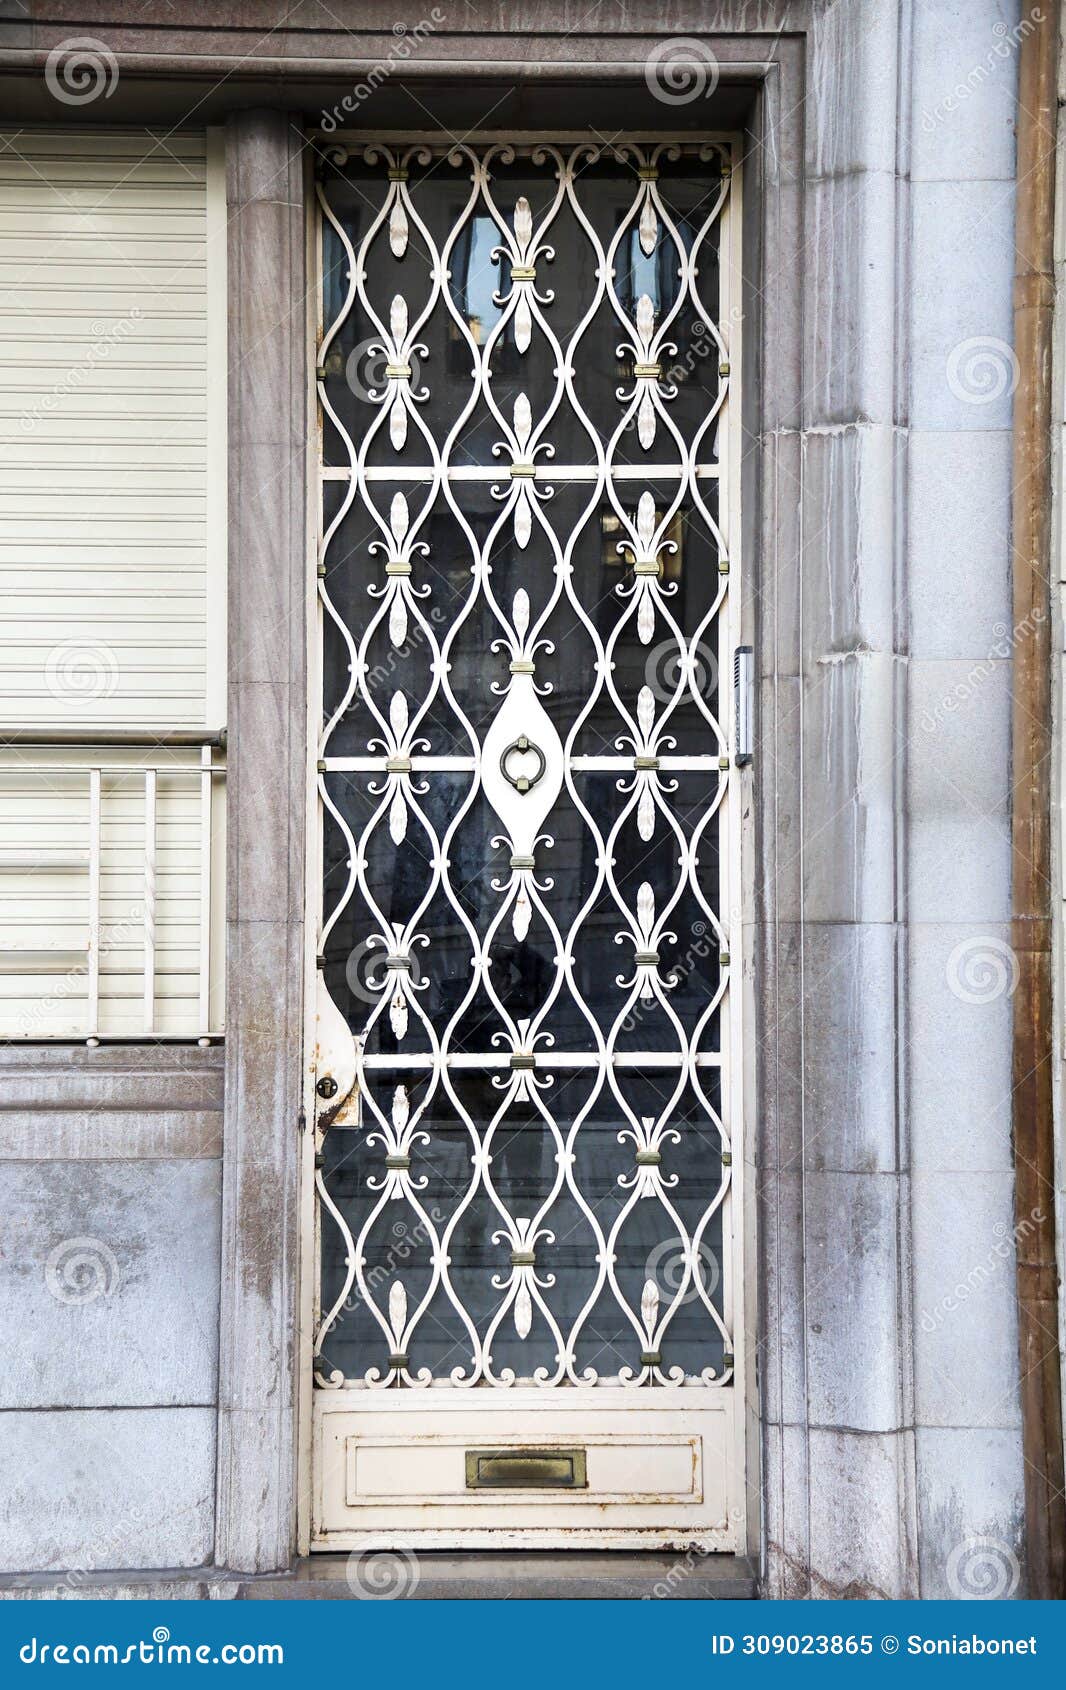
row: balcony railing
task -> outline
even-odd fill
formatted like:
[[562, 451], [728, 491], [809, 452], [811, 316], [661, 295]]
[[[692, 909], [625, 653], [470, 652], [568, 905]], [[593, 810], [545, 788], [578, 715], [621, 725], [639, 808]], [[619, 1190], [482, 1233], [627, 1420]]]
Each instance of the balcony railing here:
[[222, 1033], [221, 944], [225, 761], [223, 737], [194, 730], [147, 735], [119, 730], [86, 737], [63, 731], [0, 732], [0, 1038], [24, 1041], [82, 1039], [91, 1046], [106, 1040], [192, 1041], [207, 1044]]

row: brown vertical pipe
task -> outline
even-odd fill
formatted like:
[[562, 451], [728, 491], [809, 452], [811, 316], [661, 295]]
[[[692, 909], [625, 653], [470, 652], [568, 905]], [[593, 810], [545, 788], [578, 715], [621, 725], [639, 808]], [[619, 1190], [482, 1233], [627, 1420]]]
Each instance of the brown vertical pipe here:
[[1052, 697], [1051, 583], [1052, 435], [1052, 353], [1054, 322], [1054, 207], [1060, 0], [1047, 0], [1027, 18], [1034, 26], [1021, 41], [1019, 67], [1016, 250], [1014, 328], [1020, 374], [1015, 399], [1013, 479], [1013, 582], [1014, 638], [1012, 848], [1012, 941], [1020, 970], [1014, 1001], [1013, 1130], [1028, 1590], [1032, 1598], [1061, 1598], [1066, 1592], [1066, 1517], [1055, 1235], [1053, 1069], [1057, 1048], [1052, 987], [1051, 719]]

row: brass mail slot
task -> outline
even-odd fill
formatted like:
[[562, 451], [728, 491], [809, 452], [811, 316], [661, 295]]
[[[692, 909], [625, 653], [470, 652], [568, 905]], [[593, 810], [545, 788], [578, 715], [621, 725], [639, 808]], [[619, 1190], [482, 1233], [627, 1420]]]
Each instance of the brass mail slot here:
[[466, 1454], [466, 1489], [497, 1488], [522, 1489], [538, 1488], [570, 1489], [587, 1487], [586, 1452], [581, 1448], [568, 1449], [492, 1449], [468, 1450]]

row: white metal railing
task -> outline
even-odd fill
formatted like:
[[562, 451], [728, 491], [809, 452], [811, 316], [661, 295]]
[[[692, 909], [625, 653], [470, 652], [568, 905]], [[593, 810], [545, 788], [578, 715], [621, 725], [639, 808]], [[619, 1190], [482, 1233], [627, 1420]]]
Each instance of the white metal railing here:
[[[6, 945], [0, 937], [0, 978], [17, 974], [62, 975], [85, 984], [81, 1033], [43, 1029], [40, 1016], [27, 1015], [25, 1028], [0, 1035], [25, 1041], [81, 1037], [92, 1047], [104, 1040], [136, 1038], [207, 1043], [220, 1035], [221, 1026], [212, 1026], [212, 970], [217, 954], [213, 941], [215, 788], [225, 779], [224, 735], [182, 730], [151, 735], [118, 730], [81, 737], [65, 731], [0, 732], [0, 751], [16, 752], [15, 761], [0, 764], [4, 776], [72, 779], [87, 800], [87, 838], [84, 850], [20, 847], [15, 851], [0, 851], [0, 894], [19, 891], [9, 877], [19, 871], [45, 874], [59, 870], [84, 875], [85, 943], [71, 947]], [[105, 867], [104, 830], [105, 791], [109, 782], [139, 783], [143, 799], [143, 859], [140, 870], [139, 934], [142, 957], [142, 1006], [139, 1029], [108, 1032], [101, 1027], [101, 961], [106, 946], [102, 891]], [[159, 1027], [157, 980], [159, 893], [158, 854], [161, 781], [166, 791], [189, 784], [195, 805], [198, 873], [195, 1004], [190, 1003], [187, 1028]], [[198, 761], [162, 760], [125, 761], [104, 751], [112, 747], [131, 752], [198, 748]], [[60, 755], [65, 747], [85, 753], [83, 761], [68, 760]], [[86, 812], [72, 803], [61, 812], [63, 819]]]

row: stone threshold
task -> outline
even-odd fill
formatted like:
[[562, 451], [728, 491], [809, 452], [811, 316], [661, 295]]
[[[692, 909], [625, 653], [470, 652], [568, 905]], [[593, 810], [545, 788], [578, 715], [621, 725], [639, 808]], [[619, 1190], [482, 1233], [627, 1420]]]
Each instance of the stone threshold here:
[[233, 1600], [474, 1600], [633, 1599], [755, 1600], [758, 1594], [755, 1569], [745, 1558], [723, 1554], [619, 1552], [430, 1552], [364, 1556], [349, 1576], [349, 1556], [333, 1553], [298, 1559], [288, 1572], [265, 1575], [243, 1575], [212, 1568], [100, 1573], [29, 1573], [0, 1575], [0, 1599]]

